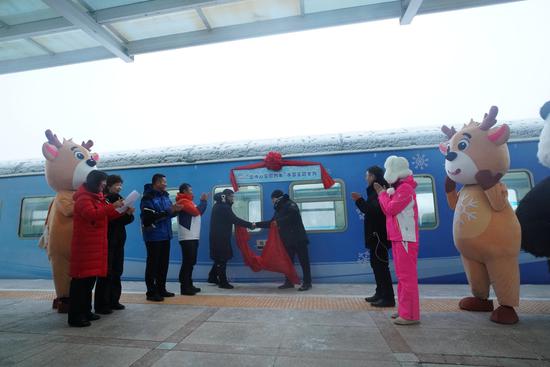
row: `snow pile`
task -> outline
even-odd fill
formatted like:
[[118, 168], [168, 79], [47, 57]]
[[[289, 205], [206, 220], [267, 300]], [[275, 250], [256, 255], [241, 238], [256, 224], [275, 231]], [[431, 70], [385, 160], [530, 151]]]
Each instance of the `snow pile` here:
[[[445, 140], [445, 136], [441, 132], [438, 126], [429, 128], [405, 129], [371, 132], [361, 132], [273, 139], [212, 144], [171, 147], [107, 153], [101, 152], [100, 168], [109, 168], [150, 165], [183, 164], [221, 160], [252, 158], [262, 158], [270, 151], [277, 151], [288, 157], [298, 155], [348, 151], [357, 151], [408, 148], [424, 146], [434, 146]], [[0, 176], [7, 175], [41, 173], [44, 168], [44, 159], [35, 159], [24, 161], [10, 161], [0, 162]], [[511, 133], [511, 139], [531, 139], [539, 137], [543, 126], [540, 120], [531, 119], [509, 122]], [[456, 125], [457, 131], [462, 126]]]

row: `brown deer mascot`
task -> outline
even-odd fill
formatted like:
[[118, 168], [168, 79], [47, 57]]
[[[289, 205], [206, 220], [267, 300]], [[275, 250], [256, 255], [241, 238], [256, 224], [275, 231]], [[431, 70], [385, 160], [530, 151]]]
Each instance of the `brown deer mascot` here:
[[[460, 253], [473, 296], [464, 298], [458, 303], [461, 310], [491, 312], [491, 321], [503, 324], [513, 324], [518, 322], [518, 317], [514, 307], [519, 306], [519, 292], [520, 280], [518, 259], [521, 241], [521, 231], [519, 223], [507, 198], [507, 187], [499, 181], [508, 170], [510, 164], [509, 153], [506, 143], [510, 135], [510, 128], [505, 124], [495, 127], [498, 110], [494, 105], [481, 123], [472, 121], [457, 132], [454, 128], [442, 127], [449, 140], [439, 146], [445, 157], [445, 169], [447, 174], [445, 188], [448, 204], [454, 210], [453, 235], [455, 245]], [[493, 312], [493, 301], [488, 299], [491, 283], [494, 289], [499, 305]], [[463, 185], [460, 191], [456, 192], [456, 183]]]
[[51, 205], [48, 214], [44, 234], [40, 241], [42, 247], [46, 247], [51, 265], [56, 294], [56, 298], [53, 302], [53, 308], [57, 309], [59, 313], [67, 313], [69, 308], [70, 268], [70, 253], [73, 228], [73, 214], [74, 204], [73, 195], [77, 189], [86, 179], [89, 172], [97, 168], [98, 155], [89, 153], [93, 144], [91, 140], [80, 145], [74, 143], [71, 139], [60, 142], [56, 135], [47, 129], [45, 133], [48, 140], [42, 147], [42, 153], [46, 159], [45, 168], [45, 177], [50, 187], [57, 193]]

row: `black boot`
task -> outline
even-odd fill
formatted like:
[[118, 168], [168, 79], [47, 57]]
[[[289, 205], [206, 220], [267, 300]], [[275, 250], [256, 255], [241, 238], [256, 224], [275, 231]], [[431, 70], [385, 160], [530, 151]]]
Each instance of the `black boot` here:
[[377, 293], [376, 292], [373, 296], [367, 297], [366, 296], [365, 301], [370, 303], [378, 301], [382, 297]]
[[185, 284], [180, 284], [180, 294], [183, 295], [193, 296], [197, 293], [191, 288], [189, 288], [184, 285]]
[[393, 299], [385, 299], [381, 298], [381, 299], [371, 303], [371, 306], [376, 307], [381, 307], [379, 308], [386, 307], [395, 307], [395, 300]]

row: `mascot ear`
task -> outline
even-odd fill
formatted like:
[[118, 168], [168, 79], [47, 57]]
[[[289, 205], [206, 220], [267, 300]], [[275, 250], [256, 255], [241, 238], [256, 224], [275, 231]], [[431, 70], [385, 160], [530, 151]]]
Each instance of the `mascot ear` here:
[[508, 125], [504, 124], [499, 127], [495, 128], [489, 130], [488, 139], [496, 145], [501, 145], [507, 142], [510, 136], [510, 129]]
[[53, 145], [46, 142], [46, 143], [43, 144], [42, 148], [42, 152], [44, 156], [47, 160], [52, 161], [58, 156], [59, 152], [57, 147]]

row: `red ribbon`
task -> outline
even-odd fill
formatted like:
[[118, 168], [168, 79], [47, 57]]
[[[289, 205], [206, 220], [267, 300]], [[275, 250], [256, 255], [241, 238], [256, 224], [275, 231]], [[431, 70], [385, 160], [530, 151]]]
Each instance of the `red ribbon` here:
[[288, 255], [280, 238], [277, 226], [273, 221], [269, 231], [267, 242], [262, 252], [259, 256], [249, 247], [248, 243], [250, 236], [245, 227], [236, 226], [235, 231], [236, 243], [242, 254], [245, 264], [251, 268], [254, 272], [258, 272], [264, 270], [281, 273], [285, 274], [290, 281], [294, 284], [299, 284], [299, 278], [292, 262]]
[[235, 170], [239, 170], [263, 168], [265, 167], [273, 171], [280, 171], [283, 166], [308, 166], [317, 165], [320, 167], [321, 175], [321, 180], [325, 189], [327, 189], [333, 186], [335, 182], [325, 169], [321, 163], [307, 161], [287, 160], [283, 159], [281, 154], [278, 152], [269, 152], [266, 156], [263, 161], [231, 169], [230, 174], [230, 180], [235, 192], [238, 191], [238, 184], [234, 172]]

